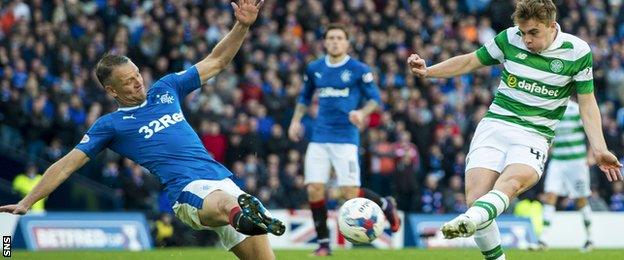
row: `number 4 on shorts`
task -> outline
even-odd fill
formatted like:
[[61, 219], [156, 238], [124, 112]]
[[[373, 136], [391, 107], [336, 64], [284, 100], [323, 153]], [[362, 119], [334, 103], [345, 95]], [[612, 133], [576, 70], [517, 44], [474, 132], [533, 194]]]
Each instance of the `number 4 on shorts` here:
[[537, 160], [539, 160], [542, 155], [540, 152], [540, 151], [533, 149], [535, 148], [530, 148], [532, 149], [530, 150], [531, 154], [535, 155]]

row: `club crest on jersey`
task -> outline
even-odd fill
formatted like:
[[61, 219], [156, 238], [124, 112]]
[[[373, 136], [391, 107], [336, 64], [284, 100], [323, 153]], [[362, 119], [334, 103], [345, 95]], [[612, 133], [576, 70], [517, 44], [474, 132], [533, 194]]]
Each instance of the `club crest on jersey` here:
[[348, 70], [344, 70], [341, 75], [341, 77], [340, 75], [342, 81], [345, 82], [345, 83], [350, 81], [352, 73]]
[[550, 61], [550, 70], [553, 72], [558, 73], [562, 71], [564, 66], [562, 61], [558, 59], [557, 59]]
[[372, 73], [370, 72], [367, 73], [362, 76], [362, 78], [363, 82], [368, 83], [373, 81], [374, 77]]
[[160, 99], [160, 103], [163, 104], [172, 104], [174, 102], [174, 98], [168, 93], [163, 94], [165, 95], [158, 96], [156, 97]]

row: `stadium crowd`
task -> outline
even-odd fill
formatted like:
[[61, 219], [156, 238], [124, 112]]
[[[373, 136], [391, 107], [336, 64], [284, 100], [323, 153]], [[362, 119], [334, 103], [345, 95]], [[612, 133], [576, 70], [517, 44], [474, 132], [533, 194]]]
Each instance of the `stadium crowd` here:
[[[248, 192], [257, 196], [270, 208], [307, 208], [302, 164], [306, 143], [292, 143], [285, 135], [298, 93], [302, 90], [302, 71], [306, 63], [323, 55], [322, 35], [324, 26], [331, 21], [348, 25], [352, 41], [352, 56], [365, 62], [374, 69], [375, 79], [382, 93], [383, 109], [374, 113], [363, 131], [360, 150], [364, 184], [382, 195], [395, 195], [402, 210], [425, 213], [455, 213], [464, 211], [463, 179], [466, 151], [477, 123], [485, 113], [498, 83], [501, 68], [493, 67], [449, 80], [417, 80], [406, 71], [405, 60], [415, 50], [432, 64], [457, 54], [471, 52], [511, 24], [512, 1], [366, 0], [305, 0], [299, 1], [267, 0], [250, 36], [229, 68], [186, 98], [184, 110], [187, 119], [195, 128], [207, 150], [234, 173], [234, 181]], [[139, 67], [147, 86], [168, 73], [182, 71], [204, 57], [232, 25], [234, 20], [229, 1], [170, 0], [72, 1], [0, 1], [0, 135], [4, 153], [23, 150], [31, 160], [41, 157], [52, 163], [74, 147], [88, 127], [101, 115], [116, 110], [116, 104], [98, 84], [92, 71], [99, 57], [108, 51], [129, 56]], [[594, 60], [595, 92], [601, 108], [605, 136], [610, 149], [624, 159], [624, 108], [624, 14], [622, 1], [591, 0], [573, 1], [557, 1], [560, 15], [558, 19], [563, 31], [577, 35], [591, 44]], [[140, 166], [109, 151], [100, 156], [98, 167], [87, 176], [115, 190], [116, 208], [148, 210], [156, 214], [166, 211], [168, 203], [159, 193], [159, 183]], [[594, 165], [592, 169], [592, 206], [606, 210], [624, 211], [624, 188], [621, 183], [609, 185]], [[317, 108], [313, 104], [303, 122], [309, 139]], [[527, 196], [539, 198], [539, 185]], [[164, 216], [158, 223], [166, 226], [171, 220]], [[338, 191], [330, 188], [329, 196], [336, 199]], [[337, 207], [335, 199], [328, 207]]]

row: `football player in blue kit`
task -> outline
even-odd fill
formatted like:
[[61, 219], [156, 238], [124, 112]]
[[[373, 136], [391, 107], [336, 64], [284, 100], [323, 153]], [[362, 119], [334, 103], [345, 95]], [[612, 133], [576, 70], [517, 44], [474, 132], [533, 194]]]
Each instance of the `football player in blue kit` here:
[[[363, 197], [371, 200], [380, 206], [389, 222], [394, 233], [400, 229], [400, 220], [397, 213], [395, 200], [391, 197], [381, 197], [373, 191], [360, 187], [360, 170], [358, 157], [359, 137], [359, 127], [363, 127], [365, 118], [376, 109], [381, 103], [379, 90], [373, 81], [373, 75], [369, 66], [348, 56], [349, 44], [348, 33], [344, 26], [337, 24], [329, 24], [325, 32], [324, 45], [328, 55], [308, 64], [304, 76], [304, 88], [299, 98], [288, 132], [290, 138], [294, 141], [300, 141], [302, 130], [301, 120], [314, 95], [318, 91], [319, 108], [310, 143], [306, 152], [304, 169], [305, 181], [307, 185], [308, 197], [317, 235], [319, 248], [313, 253], [318, 256], [325, 256], [331, 254], [327, 224], [327, 209], [325, 203], [325, 185], [330, 175], [330, 167], [334, 168], [342, 196], [346, 200], [357, 197]], [[367, 100], [365, 105], [358, 109], [363, 100]]]
[[101, 59], [95, 69], [98, 80], [109, 94], [118, 102], [119, 109], [100, 118], [94, 123], [74, 149], [47, 169], [41, 181], [28, 195], [17, 204], [0, 207], [0, 211], [23, 215], [36, 202], [46, 197], [73, 173], [104, 149], [108, 148], [140, 164], [158, 177], [163, 185], [177, 217], [186, 224], [195, 229], [210, 229], [218, 233], [223, 246], [242, 259], [275, 259], [266, 234], [283, 235], [285, 228], [281, 221], [272, 218], [258, 199], [242, 191], [228, 177], [232, 175], [230, 171], [210, 157], [197, 135], [186, 120], [181, 110], [182, 101], [186, 95], [200, 87], [202, 83], [222, 71], [231, 61], [240, 47], [249, 28], [255, 20], [263, 2], [254, 0], [240, 0], [238, 4], [232, 3], [237, 22], [228, 34], [215, 46], [210, 55], [187, 70], [162, 77], [147, 90], [137, 66], [125, 56], [107, 54]]

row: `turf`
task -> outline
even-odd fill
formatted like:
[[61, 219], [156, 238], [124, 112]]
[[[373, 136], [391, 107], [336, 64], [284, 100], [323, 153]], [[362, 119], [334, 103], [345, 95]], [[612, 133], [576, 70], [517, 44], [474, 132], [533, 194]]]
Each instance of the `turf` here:
[[[152, 260], [163, 259], [171, 260], [176, 259], [236, 259], [233, 254], [219, 249], [183, 248], [176, 248], [172, 249], [160, 249], [142, 252], [117, 252], [95, 251], [66, 251], [44, 252], [13, 251], [12, 258], [17, 259], [58, 259], [67, 260], [78, 259], [82, 260], [99, 259], [129, 259], [133, 260], [146, 259]], [[402, 259], [412, 259], [416, 260], [427, 259], [483, 259], [477, 249], [438, 249], [432, 250], [414, 249], [392, 250], [358, 249], [351, 250], [335, 250], [331, 259], [354, 259], [359, 260], [372, 259], [379, 260]], [[506, 250], [507, 259], [528, 259], [532, 260], [545, 259], [552, 260], [563, 259], [567, 260], [598, 259], [602, 260], [615, 259], [624, 259], [624, 250], [598, 250], [588, 253], [582, 253], [574, 249], [568, 250], [550, 250], [542, 252], [533, 252], [517, 250]], [[310, 250], [275, 250], [277, 259], [294, 259], [298, 260], [310, 258]]]

